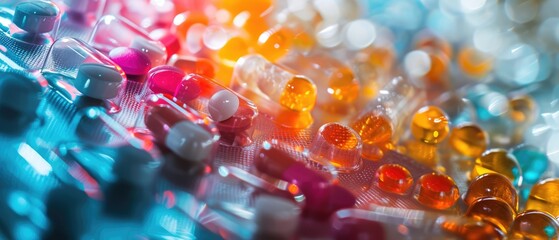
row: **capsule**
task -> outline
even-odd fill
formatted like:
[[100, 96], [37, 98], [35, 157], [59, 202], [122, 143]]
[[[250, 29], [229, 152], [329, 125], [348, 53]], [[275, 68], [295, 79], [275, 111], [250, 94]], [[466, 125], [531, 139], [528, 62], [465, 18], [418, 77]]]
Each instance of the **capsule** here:
[[145, 124], [152, 133], [157, 141], [167, 147], [173, 152], [184, 159], [195, 161], [201, 161], [209, 157], [213, 150], [213, 142], [214, 136], [209, 132], [191, 121], [169, 106], [153, 106], [148, 109], [145, 118]]

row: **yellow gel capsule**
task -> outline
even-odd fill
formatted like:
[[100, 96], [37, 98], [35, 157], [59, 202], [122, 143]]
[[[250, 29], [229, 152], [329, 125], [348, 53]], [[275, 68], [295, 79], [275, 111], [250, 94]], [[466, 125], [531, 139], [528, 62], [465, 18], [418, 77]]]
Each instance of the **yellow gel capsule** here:
[[411, 131], [413, 136], [419, 141], [431, 144], [436, 144], [444, 140], [444, 138], [448, 135], [449, 129], [449, 123], [448, 118], [444, 112], [444, 111], [437, 107], [433, 106], [426, 106], [417, 111], [413, 117], [411, 127]]
[[275, 62], [282, 57], [288, 53], [292, 46], [294, 37], [293, 33], [288, 29], [282, 27], [278, 25], [264, 32], [259, 36], [256, 48], [256, 52], [260, 54], [269, 60]]
[[472, 171], [470, 173], [470, 178], [474, 179], [480, 175], [487, 173], [496, 173], [501, 174], [506, 177], [512, 182], [514, 186], [520, 186], [522, 183], [522, 173], [519, 164], [513, 155], [508, 153], [506, 149], [490, 149], [483, 153], [480, 157], [476, 158]]
[[473, 124], [465, 124], [456, 127], [452, 129], [449, 140], [450, 144], [454, 150], [463, 155], [470, 157], [478, 157], [486, 150], [488, 142], [488, 137], [485, 131], [478, 126]]
[[550, 178], [542, 181], [533, 186], [530, 192], [528, 199], [526, 203], [526, 210], [536, 210], [549, 213], [556, 218], [559, 217], [559, 178]]

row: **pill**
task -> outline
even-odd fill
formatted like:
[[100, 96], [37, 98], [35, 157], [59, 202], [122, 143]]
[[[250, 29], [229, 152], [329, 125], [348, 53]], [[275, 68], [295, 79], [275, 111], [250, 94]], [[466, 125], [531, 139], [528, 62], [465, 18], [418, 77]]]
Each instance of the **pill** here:
[[143, 75], [147, 73], [150, 69], [152, 65], [150, 59], [141, 51], [133, 48], [123, 47], [117, 47], [110, 51], [109, 54], [110, 59], [120, 66], [124, 72], [128, 75]]
[[123, 83], [124, 78], [118, 70], [114, 67], [96, 63], [84, 63], [78, 67], [78, 73], [74, 82], [76, 89], [86, 96], [97, 99], [110, 99], [116, 97], [120, 88]]
[[201, 93], [201, 89], [200, 85], [199, 80], [200, 79], [191, 77], [193, 75], [188, 75], [187, 77], [183, 78], [176, 88], [174, 93], [174, 97], [178, 100], [182, 102], [187, 102], [195, 99], [199, 97]]
[[185, 74], [182, 70], [175, 67], [166, 65], [161, 65], [163, 66], [158, 66], [151, 69], [148, 73], [147, 79], [149, 88], [155, 93], [173, 94], [177, 88], [183, 78]]
[[16, 6], [12, 21], [16, 26], [29, 33], [36, 34], [40, 34], [49, 32], [53, 30], [56, 22], [58, 18], [60, 11], [54, 4], [49, 1], [29, 1], [27, 2], [21, 2]]
[[226, 90], [222, 90], [212, 95], [208, 104], [208, 110], [213, 120], [218, 122], [226, 120], [233, 116], [237, 111], [239, 107], [239, 98], [235, 94], [230, 91]]
[[201, 161], [209, 156], [213, 148], [213, 136], [207, 131], [200, 126], [190, 121], [175, 110], [168, 106], [154, 106], [149, 108], [145, 117], [145, 123], [147, 127], [153, 134], [156, 140], [167, 147], [173, 152], [183, 159], [194, 161]]

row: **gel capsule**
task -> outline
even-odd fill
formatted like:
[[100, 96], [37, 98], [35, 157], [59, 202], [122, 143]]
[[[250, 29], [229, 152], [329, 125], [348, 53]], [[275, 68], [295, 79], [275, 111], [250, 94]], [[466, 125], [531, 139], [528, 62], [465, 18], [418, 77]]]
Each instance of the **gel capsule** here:
[[464, 124], [453, 128], [451, 132], [449, 140], [450, 144], [455, 151], [463, 155], [470, 157], [479, 157], [486, 150], [488, 143], [488, 137], [486, 132], [478, 126], [473, 124]]
[[526, 210], [538, 210], [543, 212], [547, 212], [556, 218], [559, 217], [559, 194], [557, 194], [559, 187], [559, 179], [555, 178], [546, 179], [541, 181], [532, 187], [530, 194], [526, 203]]
[[547, 213], [534, 210], [529, 210], [524, 212], [517, 215], [513, 222], [511, 227], [509, 231], [509, 239], [555, 239], [559, 238], [559, 223], [557, 219]]
[[175, 110], [168, 106], [154, 106], [149, 108], [145, 117], [145, 123], [147, 127], [153, 134], [157, 141], [166, 146], [172, 151], [184, 159], [195, 161], [201, 161], [209, 157], [213, 149], [213, 138], [212, 134], [201, 127], [192, 122]]
[[349, 172], [358, 169], [361, 165], [361, 150], [362, 146], [361, 139], [355, 131], [345, 125], [338, 123], [327, 123], [320, 127], [314, 139], [310, 145], [310, 152], [312, 156], [323, 158], [329, 161], [339, 172]]
[[459, 191], [453, 179], [445, 175], [440, 174], [436, 173], [424, 174], [426, 175], [421, 176], [416, 185], [414, 192], [414, 197], [417, 201], [426, 206], [437, 209], [447, 209], [453, 206], [459, 197]]
[[518, 209], [518, 198], [516, 190], [509, 179], [502, 175], [497, 173], [488, 173], [479, 176], [473, 180], [470, 184], [466, 193], [464, 196], [464, 201], [467, 205], [471, 205], [475, 200], [486, 197], [493, 197], [498, 198], [504, 201], [510, 205], [514, 210]]
[[408, 170], [404, 167], [398, 164], [384, 164], [377, 169], [376, 174], [376, 186], [383, 190], [387, 192], [405, 195], [413, 184], [413, 178]]
[[513, 182], [513, 185], [518, 186], [522, 185], [522, 172], [520, 167], [516, 159], [504, 149], [492, 149], [488, 150], [475, 160], [473, 168], [470, 174], [470, 178], [473, 179], [482, 174], [487, 173], [498, 173], [503, 175]]
[[449, 131], [449, 123], [448, 118], [444, 112], [437, 107], [433, 106], [426, 106], [417, 111], [413, 117], [411, 127], [411, 133], [417, 140], [425, 142], [425, 143], [434, 144], [438, 143], [444, 140], [447, 135]]
[[468, 208], [466, 212], [465, 216], [490, 223], [500, 231], [506, 234], [511, 226], [517, 212], [506, 202], [498, 198], [493, 198], [489, 197], [487, 198], [481, 198], [474, 201]]

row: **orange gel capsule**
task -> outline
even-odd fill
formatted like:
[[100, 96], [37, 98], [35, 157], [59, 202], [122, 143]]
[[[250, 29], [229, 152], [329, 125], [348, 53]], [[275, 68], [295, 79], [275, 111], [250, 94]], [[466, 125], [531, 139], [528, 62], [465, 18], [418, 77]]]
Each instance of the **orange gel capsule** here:
[[448, 118], [444, 112], [440, 108], [433, 106], [426, 106], [417, 111], [413, 117], [411, 127], [411, 131], [413, 136], [418, 140], [427, 143], [432, 144], [436, 144], [444, 140], [448, 134], [449, 130], [449, 123]]
[[518, 209], [518, 197], [515, 189], [510, 180], [504, 176], [500, 174], [494, 173], [488, 173], [479, 176], [472, 181], [464, 197], [464, 201], [467, 205], [471, 205], [475, 200], [486, 197], [493, 197], [498, 198], [506, 202], [514, 209]]

